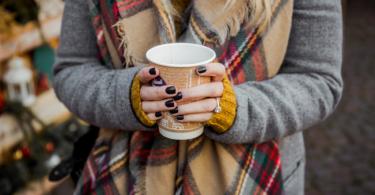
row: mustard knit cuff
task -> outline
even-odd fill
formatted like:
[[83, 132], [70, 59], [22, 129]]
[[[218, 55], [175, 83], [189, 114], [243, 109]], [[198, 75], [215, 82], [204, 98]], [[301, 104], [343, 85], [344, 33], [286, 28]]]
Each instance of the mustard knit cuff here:
[[206, 124], [211, 127], [217, 133], [223, 133], [227, 131], [231, 127], [234, 122], [236, 115], [236, 110], [237, 106], [235, 93], [229, 80], [226, 76], [223, 80], [223, 84], [224, 88], [222, 97], [220, 99], [221, 112], [217, 113], [215, 113], [212, 117]]
[[151, 127], [155, 125], [156, 123], [156, 121], [149, 119], [149, 118], [142, 108], [140, 92], [141, 86], [141, 82], [138, 76], [136, 76], [133, 80], [131, 88], [131, 102], [133, 110], [136, 116], [140, 122], [144, 125], [148, 127]]

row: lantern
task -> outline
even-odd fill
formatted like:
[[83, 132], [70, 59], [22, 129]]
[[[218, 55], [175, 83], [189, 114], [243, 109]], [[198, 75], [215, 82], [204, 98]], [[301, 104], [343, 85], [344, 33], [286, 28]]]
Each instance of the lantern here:
[[7, 86], [8, 98], [12, 101], [17, 101], [21, 102], [26, 106], [30, 106], [35, 100], [35, 95], [34, 88], [32, 80], [32, 71], [26, 67], [22, 58], [18, 57], [13, 57], [8, 63], [9, 70], [5, 73], [4, 80]]

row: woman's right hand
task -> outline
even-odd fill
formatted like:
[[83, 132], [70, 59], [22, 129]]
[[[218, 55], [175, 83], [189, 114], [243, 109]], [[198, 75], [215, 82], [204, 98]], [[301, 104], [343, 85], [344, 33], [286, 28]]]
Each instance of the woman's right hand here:
[[150, 83], [155, 79], [161, 79], [159, 75], [159, 70], [154, 67], [145, 67], [139, 71], [138, 76], [142, 84], [140, 91], [140, 94], [142, 102], [142, 108], [143, 110], [151, 120], [155, 120], [160, 119], [162, 115], [162, 111], [172, 110], [177, 107], [175, 100], [181, 99], [181, 93], [178, 93], [176, 87], [172, 85], [158, 86], [152, 86]]

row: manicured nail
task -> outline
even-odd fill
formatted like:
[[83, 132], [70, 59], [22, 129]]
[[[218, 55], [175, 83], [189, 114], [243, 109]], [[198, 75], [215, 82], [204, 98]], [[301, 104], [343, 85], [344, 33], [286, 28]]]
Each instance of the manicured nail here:
[[151, 68], [150, 70], [149, 68], [149, 74], [152, 75], [156, 75], [156, 69], [155, 68]]
[[167, 94], [175, 94], [176, 92], [176, 88], [174, 86], [170, 86], [168, 87], [167, 87], [165, 91], [166, 91]]
[[154, 80], [159, 81], [161, 81], [162, 80], [160, 76], [158, 76], [154, 78]]
[[156, 116], [157, 118], [162, 116], [162, 113], [160, 112], [156, 112], [155, 114], [155, 118]]
[[176, 101], [182, 99], [183, 95], [182, 96], [182, 92], [178, 92], [176, 96], [175, 96], [172, 98]]
[[159, 76], [155, 77], [152, 81], [152, 84], [150, 85], [155, 86], [162, 86], [166, 85], [166, 84], [163, 79]]
[[200, 75], [201, 74], [207, 71], [206, 66], [202, 65], [200, 66], [198, 66], [197, 71]]
[[179, 120], [183, 120], [184, 118], [184, 116], [183, 115], [180, 115], [176, 116], [176, 119]]
[[174, 100], [169, 100], [165, 102], [166, 107], [174, 107], [175, 105]]
[[171, 113], [169, 114], [174, 114], [178, 113], [178, 107], [174, 108], [175, 109], [168, 111]]

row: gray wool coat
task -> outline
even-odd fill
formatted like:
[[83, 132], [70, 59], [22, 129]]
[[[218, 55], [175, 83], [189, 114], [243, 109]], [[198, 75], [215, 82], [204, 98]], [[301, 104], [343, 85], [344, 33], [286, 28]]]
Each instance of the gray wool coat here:
[[[282, 161], [282, 172], [286, 194], [304, 194], [304, 186], [305, 152], [302, 130], [307, 128], [323, 120], [331, 114], [340, 100], [343, 87], [343, 82], [341, 76], [342, 50], [342, 25], [341, 4], [340, 0], [295, 0], [291, 33], [285, 61], [278, 75], [269, 80], [257, 82], [248, 82], [234, 87], [238, 103], [236, 120], [230, 130], [226, 133], [218, 135], [208, 130], [204, 132], [210, 138], [219, 142], [232, 143], [246, 143], [261, 142], [276, 138], [280, 140], [280, 146]], [[65, 0], [66, 4], [63, 22], [61, 41], [57, 54], [57, 60], [54, 70], [54, 88], [59, 99], [76, 115], [92, 124], [106, 128], [125, 129], [129, 131], [140, 130], [148, 131], [152, 130], [139, 123], [132, 111], [129, 94], [132, 79], [141, 67], [130, 68], [123, 70], [114, 70], [101, 64], [97, 58], [96, 37], [91, 23], [87, 3], [83, 0]]]

